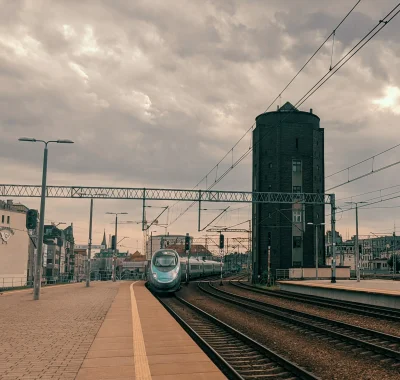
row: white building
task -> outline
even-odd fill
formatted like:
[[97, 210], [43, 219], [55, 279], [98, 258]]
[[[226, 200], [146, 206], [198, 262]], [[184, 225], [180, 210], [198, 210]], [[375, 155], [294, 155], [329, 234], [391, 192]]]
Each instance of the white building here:
[[21, 205], [13, 205], [13, 201], [9, 200], [6, 202], [0, 201], [0, 288], [4, 282], [6, 282], [13, 278], [18, 281], [26, 280], [28, 275], [28, 262], [29, 248], [31, 243], [25, 227], [26, 219], [26, 212], [27, 208]]

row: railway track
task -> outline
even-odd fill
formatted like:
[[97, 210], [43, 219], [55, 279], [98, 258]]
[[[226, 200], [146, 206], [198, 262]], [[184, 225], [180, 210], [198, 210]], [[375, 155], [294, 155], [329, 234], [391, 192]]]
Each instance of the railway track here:
[[199, 289], [208, 294], [246, 309], [254, 311], [270, 316], [291, 327], [294, 327], [300, 331], [306, 333], [311, 331], [314, 336], [320, 336], [324, 339], [328, 339], [331, 344], [336, 345], [341, 345], [350, 349], [360, 355], [365, 355], [369, 354], [374, 359], [380, 361], [386, 365], [390, 365], [400, 368], [400, 337], [395, 336], [329, 319], [297, 311], [289, 308], [269, 304], [251, 298], [231, 293], [216, 287], [210, 283], [206, 284], [198, 284]]
[[231, 285], [254, 292], [277, 298], [285, 299], [309, 304], [325, 308], [333, 308], [354, 314], [355, 314], [393, 321], [400, 322], [400, 310], [391, 308], [380, 307], [372, 305], [367, 305], [359, 303], [347, 301], [343, 301], [314, 296], [299, 294], [292, 294], [288, 292], [266, 290], [257, 288], [239, 281], [240, 282], [230, 282]]
[[[157, 297], [160, 302], [200, 346], [213, 360], [229, 379], [243, 379], [247, 380], [254, 379], [261, 380], [265, 379], [306, 380], [318, 379], [316, 376], [281, 356], [230, 326], [192, 304], [177, 296], [173, 298], [165, 299]], [[179, 314], [175, 311], [179, 309]]]

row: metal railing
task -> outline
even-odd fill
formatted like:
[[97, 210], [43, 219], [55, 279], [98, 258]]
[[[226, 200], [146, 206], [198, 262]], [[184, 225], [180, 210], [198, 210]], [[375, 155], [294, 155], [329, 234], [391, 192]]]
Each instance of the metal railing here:
[[[0, 277], [0, 291], [23, 288], [29, 288], [33, 287], [33, 279], [28, 279], [25, 277]], [[60, 284], [76, 283], [77, 282], [86, 281], [86, 277], [82, 275], [77, 277], [76, 275], [71, 278], [71, 276], [49, 277], [42, 277], [42, 281], [41, 285], [44, 286]], [[127, 280], [145, 280], [145, 273], [123, 273], [118, 274], [117, 279], [122, 281]], [[111, 280], [111, 277], [109, 278], [103, 276], [94, 270], [91, 274], [91, 281]]]
[[290, 270], [288, 269], [276, 269], [276, 279], [279, 280], [289, 279], [290, 277]]
[[[5, 290], [21, 288], [28, 288], [33, 287], [33, 279], [28, 279], [25, 277], [0, 277], [0, 291]], [[76, 282], [76, 281], [66, 277], [42, 277], [41, 285], [43, 286]]]

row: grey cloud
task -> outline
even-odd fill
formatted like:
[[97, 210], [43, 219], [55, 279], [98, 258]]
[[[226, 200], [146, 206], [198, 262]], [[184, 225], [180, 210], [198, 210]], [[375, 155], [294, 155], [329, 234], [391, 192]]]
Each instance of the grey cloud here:
[[[52, 8], [30, 9], [17, 2], [8, 2], [7, 17], [0, 30], [0, 41], [16, 39], [31, 52], [26, 56], [14, 53], [13, 47], [0, 42], [0, 120], [3, 137], [0, 143], [0, 156], [3, 161], [9, 159], [23, 172], [33, 167], [40, 168], [42, 151], [38, 146], [22, 145], [15, 140], [24, 134], [46, 138], [73, 138], [76, 142], [75, 146], [51, 148], [51, 173], [65, 174], [66, 180], [87, 178], [87, 184], [97, 184], [96, 175], [108, 186], [128, 182], [136, 185], [187, 188], [194, 186], [252, 124], [255, 116], [261, 113], [318, 45], [315, 34], [327, 35], [348, 9], [347, 2], [338, 3], [331, 11], [317, 2], [296, 2], [251, 2], [245, 8], [242, 2], [232, 1], [199, 3], [195, 1], [182, 2], [180, 8], [163, 1], [153, 2], [100, 1], [57, 3]], [[397, 29], [392, 25], [359, 55], [356, 67], [350, 65], [334, 78], [305, 104], [302, 109], [312, 108], [319, 115], [326, 134], [327, 174], [390, 146], [394, 136], [371, 136], [372, 119], [370, 110], [371, 100], [381, 97], [386, 84], [398, 84], [398, 72], [383, 59], [382, 49], [386, 49], [394, 60], [399, 58], [399, 47], [393, 36]], [[346, 48], [383, 8], [371, 5], [368, 12], [360, 8], [351, 21], [338, 31], [337, 39]], [[296, 99], [317, 80], [325, 63], [329, 65], [328, 49], [302, 75], [285, 94], [282, 101]], [[219, 183], [216, 188], [247, 190], [251, 187], [250, 158]], [[396, 180], [378, 175], [338, 190], [338, 194], [355, 193]], [[27, 35], [40, 42], [34, 50], [23, 40]], [[62, 32], [63, 25], [69, 25], [75, 34], [67, 38]], [[218, 169], [219, 174], [231, 165], [230, 156]], [[81, 50], [84, 43], [93, 43], [99, 50], [91, 49]], [[372, 76], [367, 80], [358, 70], [371, 70]], [[244, 145], [235, 151], [235, 157], [248, 148]], [[385, 115], [383, 123], [399, 116]], [[208, 177], [208, 186], [213, 180], [214, 172]], [[88, 37], [88, 26], [94, 32]]]

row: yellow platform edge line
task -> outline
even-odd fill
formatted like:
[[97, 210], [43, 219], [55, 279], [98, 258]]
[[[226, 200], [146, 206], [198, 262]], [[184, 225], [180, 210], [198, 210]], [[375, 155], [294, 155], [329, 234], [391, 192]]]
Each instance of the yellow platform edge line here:
[[135, 380], [150, 380], [152, 379], [148, 361], [146, 351], [142, 329], [137, 304], [133, 287], [135, 282], [130, 285], [130, 288], [132, 317], [133, 345], [134, 362], [135, 372]]

